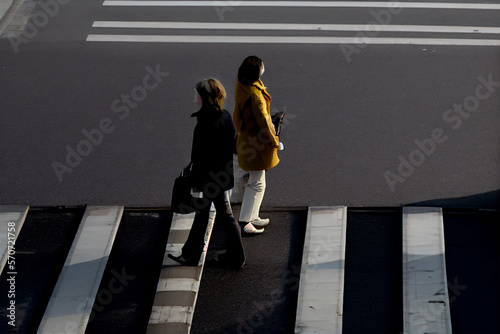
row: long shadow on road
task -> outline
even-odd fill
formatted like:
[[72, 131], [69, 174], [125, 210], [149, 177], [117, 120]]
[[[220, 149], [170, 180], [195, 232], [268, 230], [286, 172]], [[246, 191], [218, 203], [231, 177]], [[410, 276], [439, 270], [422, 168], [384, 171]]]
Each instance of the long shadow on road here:
[[[261, 211], [261, 217], [270, 218], [271, 222], [262, 235], [243, 238], [247, 259], [247, 263], [243, 269], [238, 271], [205, 267], [202, 279], [191, 332], [193, 334], [214, 334], [245, 333], [262, 334], [293, 333], [300, 275], [300, 269], [307, 216], [306, 208], [288, 209]], [[209, 255], [213, 252], [224, 248], [224, 232], [216, 221], [210, 243]], [[239, 207], [233, 207], [237, 218]]]

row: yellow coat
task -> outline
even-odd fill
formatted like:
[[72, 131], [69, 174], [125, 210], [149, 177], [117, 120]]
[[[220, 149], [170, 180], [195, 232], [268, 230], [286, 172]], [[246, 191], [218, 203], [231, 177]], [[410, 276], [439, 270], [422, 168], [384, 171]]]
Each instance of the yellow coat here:
[[241, 168], [246, 171], [264, 170], [268, 170], [279, 164], [279, 159], [277, 155], [277, 150], [280, 146], [278, 136], [276, 136], [275, 129], [271, 119], [270, 110], [271, 97], [260, 79], [252, 84], [243, 84], [238, 81], [235, 92], [235, 107], [233, 115], [233, 119], [238, 134], [237, 139], [237, 147], [238, 161]]

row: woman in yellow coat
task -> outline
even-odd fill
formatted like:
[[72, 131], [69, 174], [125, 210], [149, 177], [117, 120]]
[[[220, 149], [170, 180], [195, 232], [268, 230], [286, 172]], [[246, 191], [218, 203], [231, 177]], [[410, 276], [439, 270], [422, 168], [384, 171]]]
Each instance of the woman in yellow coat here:
[[274, 167], [280, 162], [277, 153], [280, 143], [271, 119], [270, 110], [271, 97], [260, 78], [264, 71], [264, 65], [261, 59], [255, 56], [245, 58], [238, 71], [238, 79], [235, 92], [235, 107], [233, 115], [233, 120], [238, 134], [236, 148], [240, 167], [244, 170], [249, 172], [250, 176], [243, 198], [239, 221], [242, 228], [242, 234], [258, 234], [264, 231], [263, 227], [269, 224], [269, 219], [260, 219], [259, 214], [260, 206], [262, 202], [266, 185], [264, 172]]

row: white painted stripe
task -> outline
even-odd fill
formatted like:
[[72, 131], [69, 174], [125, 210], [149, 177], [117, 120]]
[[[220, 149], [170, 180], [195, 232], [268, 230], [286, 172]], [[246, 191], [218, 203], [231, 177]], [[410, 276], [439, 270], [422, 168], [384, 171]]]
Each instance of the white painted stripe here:
[[[404, 314], [404, 333], [408, 334], [419, 333], [439, 333], [452, 334], [446, 271], [444, 234], [442, 210], [438, 208], [420, 207], [403, 207], [403, 282]], [[425, 319], [425, 321], [420, 321], [416, 319]]]
[[[0, 273], [2, 272], [9, 258], [9, 250], [12, 257], [11, 260], [15, 260], [15, 243], [23, 225], [28, 212], [28, 206], [0, 206], [0, 251], [2, 255], [0, 262]], [[7, 272], [17, 272], [16, 268], [14, 263], [12, 268], [7, 267]]]
[[[189, 316], [193, 311], [192, 307], [180, 306], [153, 306], [149, 321], [150, 324], [175, 323], [189, 323]], [[149, 332], [153, 330], [148, 329]], [[171, 333], [174, 334], [179, 334], [177, 333]]]
[[295, 333], [329, 333], [342, 334], [344, 279], [346, 224], [346, 207], [309, 207], [299, 289]]
[[269, 23], [223, 23], [201, 22], [148, 22], [126, 21], [96, 21], [92, 24], [94, 28], [127, 28], [150, 29], [203, 29], [226, 30], [280, 30], [303, 31], [349, 31], [356, 32], [360, 31], [403, 32], [418, 32], [441, 33], [465, 33], [488, 34], [500, 34], [500, 27], [453, 26], [408, 25], [368, 25], [346, 24], [291, 24]]
[[171, 226], [170, 230], [190, 230], [194, 219], [194, 213], [190, 214], [183, 214], [173, 213], [173, 217]]
[[[194, 278], [159, 278], [157, 289], [157, 293], [161, 293], [167, 291], [192, 291], [194, 295], [192, 306], [162, 306], [154, 305], [150, 316], [149, 323], [146, 333], [150, 333], [167, 332], [168, 324], [175, 323], [180, 323], [187, 324], [187, 333], [189, 333], [192, 322], [205, 260], [215, 217], [215, 207], [212, 205], [206, 232], [205, 235], [205, 247], [200, 259], [199, 265], [202, 267], [199, 273], [199, 277]], [[195, 216], [194, 214], [184, 215], [180, 215], [174, 214], [172, 218], [171, 230], [183, 230], [188, 229], [192, 226]], [[180, 265], [168, 257], [168, 253], [177, 256], [181, 254], [183, 244], [175, 244], [167, 242], [163, 263], [167, 267]], [[162, 325], [167, 327], [162, 330]]]
[[164, 279], [160, 278], [157, 287], [157, 292], [160, 291], [192, 291], [197, 292], [199, 289], [199, 280], [191, 278], [168, 278]]
[[176, 35], [122, 35], [90, 34], [87, 38], [87, 42], [142, 42], [165, 43], [207, 43], [258, 44], [346, 44], [359, 45], [363, 44], [386, 45], [430, 45], [453, 46], [500, 46], [500, 40], [484, 39], [449, 39], [427, 38], [372, 38], [368, 37], [364, 38], [352, 37], [315, 37], [311, 36], [307, 37], [277, 36], [230, 36]]
[[392, 8], [396, 9], [401, 8], [442, 9], [459, 9], [500, 10], [500, 4], [470, 3], [454, 3], [410, 2], [383, 2], [351, 1], [219, 1], [139, 1], [135, 1], [105, 0], [102, 6], [152, 6], [175, 7], [212, 7], [216, 8], [225, 7], [298, 7], [343, 8]]
[[[84, 334], [98, 290], [123, 212], [123, 207], [106, 207], [92, 206], [87, 208], [69, 254], [48, 305], [37, 333], [64, 333], [70, 325], [74, 333]], [[115, 268], [117, 275], [122, 275], [121, 268]]]

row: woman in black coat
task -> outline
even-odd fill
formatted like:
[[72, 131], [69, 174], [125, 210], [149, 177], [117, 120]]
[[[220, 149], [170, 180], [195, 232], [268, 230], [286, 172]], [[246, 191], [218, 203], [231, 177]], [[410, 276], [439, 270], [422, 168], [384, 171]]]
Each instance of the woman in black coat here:
[[212, 202], [215, 206], [217, 219], [224, 225], [227, 241], [227, 251], [224, 255], [220, 255], [218, 262], [222, 265], [235, 268], [241, 268], [245, 263], [245, 256], [239, 226], [233, 216], [228, 191], [234, 187], [233, 161], [235, 150], [236, 131], [230, 113], [223, 109], [226, 93], [221, 83], [215, 79], [206, 79], [197, 83], [196, 88], [202, 102], [202, 108], [191, 116], [197, 118], [197, 124], [194, 130], [191, 158], [192, 164], [192, 185], [196, 215], [188, 239], [182, 249], [182, 255], [178, 257], [168, 255], [174, 260], [184, 265], [197, 266], [204, 247], [204, 239], [209, 219], [209, 213]]

